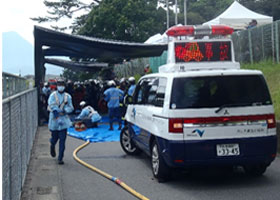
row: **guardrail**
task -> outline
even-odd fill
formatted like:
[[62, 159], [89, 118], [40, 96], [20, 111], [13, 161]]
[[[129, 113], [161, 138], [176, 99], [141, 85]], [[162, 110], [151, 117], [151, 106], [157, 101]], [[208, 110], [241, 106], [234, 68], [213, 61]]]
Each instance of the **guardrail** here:
[[16, 200], [20, 199], [22, 187], [24, 183], [28, 165], [30, 159], [33, 143], [37, 129], [38, 125], [38, 106], [37, 89], [33, 88], [2, 100], [2, 174], [2, 199], [9, 200]]
[[28, 84], [27, 79], [26, 79], [22, 77], [11, 74], [4, 72], [2, 72], [2, 89], [3, 93], [2, 98], [6, 98], [28, 89]]

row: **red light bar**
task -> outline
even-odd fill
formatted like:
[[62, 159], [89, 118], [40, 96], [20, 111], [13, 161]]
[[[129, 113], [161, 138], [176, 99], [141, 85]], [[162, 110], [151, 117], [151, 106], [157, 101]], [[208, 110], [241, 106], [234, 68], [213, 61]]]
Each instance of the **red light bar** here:
[[193, 35], [194, 35], [194, 26], [186, 25], [188, 26], [180, 26], [169, 28], [166, 33], [169, 36], [174, 36], [174, 37], [178, 36]]
[[228, 26], [222, 25], [214, 25], [210, 26], [212, 27], [212, 35], [231, 35], [233, 33], [234, 29]]
[[200, 25], [196, 26], [188, 25], [186, 26], [181, 26], [173, 27], [167, 30], [166, 34], [169, 36], [175, 37], [180, 36], [186, 36], [205, 35], [203, 36], [210, 35], [229, 35], [233, 33], [234, 29], [228, 26], [222, 25]]

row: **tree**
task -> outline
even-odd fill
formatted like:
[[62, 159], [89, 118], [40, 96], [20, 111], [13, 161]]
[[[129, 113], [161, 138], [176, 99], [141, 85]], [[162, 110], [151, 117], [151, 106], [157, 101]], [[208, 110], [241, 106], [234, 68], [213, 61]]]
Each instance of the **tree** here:
[[[200, 21], [200, 25], [201, 24], [212, 19], [220, 14], [229, 6], [230, 6], [233, 1], [234, 0], [218, 0], [220, 1], [214, 0], [188, 0], [188, 5], [187, 7], [189, 12], [194, 13], [189, 17], [193, 17], [189, 19], [195, 22], [199, 22], [198, 18], [196, 17], [200, 16], [200, 19], [203, 21]], [[181, 7], [183, 8], [183, 4]]]
[[279, 20], [280, 18], [280, 4], [279, 0], [239, 0], [239, 3], [255, 12], [273, 17], [273, 20]]
[[143, 0], [103, 0], [98, 7], [94, 7], [89, 14], [86, 20], [84, 25], [78, 32], [79, 34], [101, 38], [120, 40], [129, 41], [139, 42], [143, 42], [151, 36], [157, 33], [162, 33], [166, 30], [165, 19], [165, 11], [161, 8], [157, 9], [157, 0], [149, 0], [151, 1]]
[[[82, 11], [88, 13], [93, 7], [98, 6], [101, 0], [94, 0], [89, 4], [83, 3], [82, 1], [78, 0], [68, 0], [50, 1], [44, 0], [43, 4], [44, 3], [48, 10], [47, 13], [48, 11], [49, 16], [39, 17], [41, 16], [32, 18], [31, 19], [40, 23], [47, 22], [57, 22], [63, 18], [73, 19], [73, 17], [77, 12]], [[83, 14], [78, 16], [77, 17], [74, 21], [73, 25], [69, 27], [60, 27], [53, 25], [51, 25], [52, 28], [56, 30], [64, 31], [66, 29], [71, 29], [76, 30], [82, 25], [77, 22], [82, 22], [82, 18], [83, 20], [87, 14]]]
[[94, 78], [94, 77], [93, 73], [89, 72], [74, 70], [69, 69], [65, 68], [63, 71], [63, 77], [68, 80], [75, 81], [82, 81], [87, 80], [93, 78]]

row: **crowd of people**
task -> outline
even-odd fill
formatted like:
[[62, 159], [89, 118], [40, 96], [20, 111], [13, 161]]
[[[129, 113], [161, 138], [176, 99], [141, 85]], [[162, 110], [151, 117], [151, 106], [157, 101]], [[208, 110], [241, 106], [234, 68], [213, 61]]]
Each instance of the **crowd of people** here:
[[[91, 79], [83, 81], [74, 81], [68, 80], [65, 85], [65, 92], [71, 95], [73, 103], [74, 109], [74, 113], [78, 113], [81, 111], [80, 102], [85, 101], [87, 105], [89, 105], [97, 111], [102, 114], [106, 114], [108, 112], [108, 108], [107, 103], [104, 99], [104, 93], [110, 86], [109, 84], [112, 80], [102, 81], [94, 79]], [[131, 95], [133, 90], [135, 87], [135, 80], [134, 76], [129, 78], [122, 78], [119, 80], [117, 79], [113, 80], [114, 82], [115, 87], [123, 91], [124, 96], [128, 94]], [[46, 107], [48, 96], [54, 91], [50, 89], [48, 82], [47, 81], [42, 89], [42, 98], [43, 103]]]
[[[84, 82], [76, 82], [68, 81], [67, 83], [62, 79], [58, 79], [56, 83], [56, 88], [52, 91], [50, 88], [48, 83], [45, 83], [41, 91], [41, 100], [45, 111], [48, 115], [48, 127], [51, 133], [50, 144], [50, 153], [52, 157], [56, 157], [55, 145], [59, 140], [59, 145], [58, 164], [64, 164], [63, 159], [67, 134], [67, 129], [73, 125], [78, 130], [83, 130], [86, 128], [98, 128], [98, 123], [101, 119], [99, 112], [104, 114], [108, 112], [109, 120], [109, 131], [113, 130], [113, 121], [115, 117], [119, 125], [119, 131], [122, 127], [121, 117], [124, 113], [123, 100], [126, 95], [132, 95], [135, 88], [135, 77], [131, 77], [128, 79], [122, 78], [120, 81], [116, 80], [105, 81], [103, 82], [91, 79]], [[74, 120], [71, 121], [70, 115], [74, 116]]]

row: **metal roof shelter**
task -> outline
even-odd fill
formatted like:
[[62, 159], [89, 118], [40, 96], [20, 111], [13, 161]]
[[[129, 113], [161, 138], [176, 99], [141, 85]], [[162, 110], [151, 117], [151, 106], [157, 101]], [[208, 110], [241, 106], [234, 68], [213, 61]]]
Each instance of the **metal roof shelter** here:
[[[40, 84], [44, 79], [45, 73], [45, 63], [53, 64], [65, 68], [90, 71], [96, 71], [109, 66], [109, 64], [117, 63], [125, 59], [160, 56], [167, 48], [167, 44], [149, 44], [128, 42], [102, 39], [77, 35], [73, 35], [60, 32], [38, 26], [34, 26], [35, 50], [35, 84], [38, 88]], [[106, 63], [104, 63], [69, 61], [55, 58], [48, 58], [52, 56], [64, 56], [78, 60], [84, 59], [85, 60], [94, 60], [98, 59]]]
[[[77, 35], [73, 35], [60, 32], [37, 26], [34, 26], [35, 49], [34, 47], [35, 55], [35, 85], [37, 88], [38, 94], [40, 93], [40, 83], [44, 81], [45, 73], [46, 69], [44, 65], [47, 63], [74, 70], [93, 71], [97, 71], [109, 67], [109, 64], [117, 63], [125, 59], [160, 56], [167, 48], [167, 44], [152, 44], [136, 43], [119, 41], [107, 40], [98, 38], [88, 37]], [[38, 96], [38, 121], [40, 125], [40, 116], [42, 113], [42, 106], [39, 99], [40, 95]], [[51, 58], [53, 56], [60, 56], [72, 58], [76, 58], [70, 60]], [[100, 61], [104, 62], [102, 63], [80, 61], [80, 60]]]

